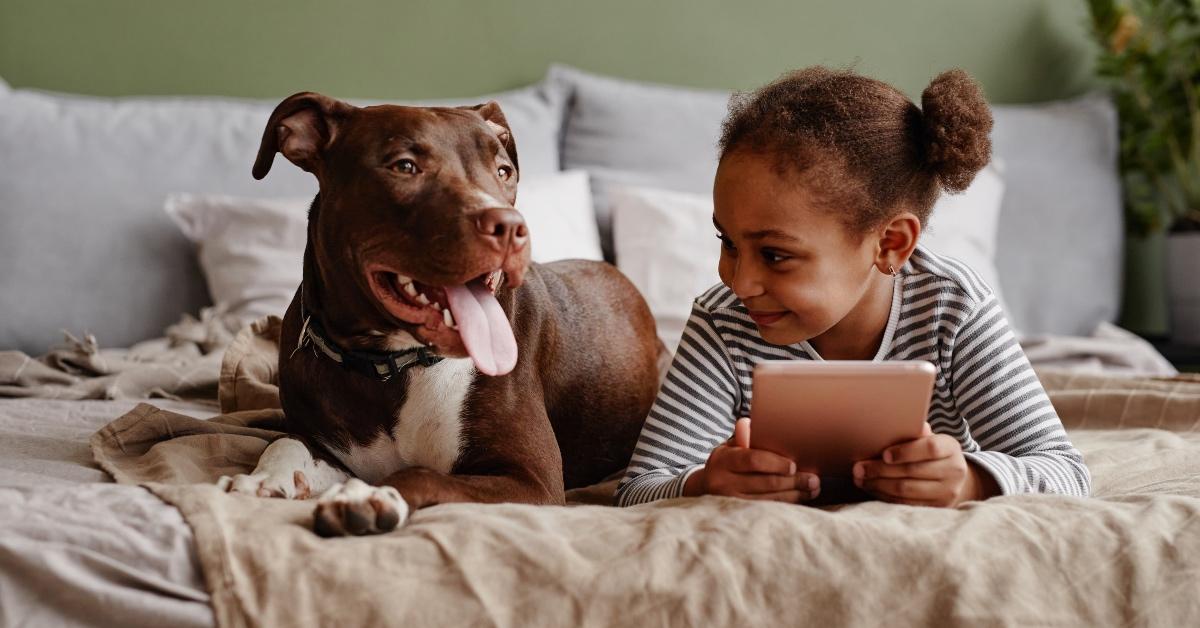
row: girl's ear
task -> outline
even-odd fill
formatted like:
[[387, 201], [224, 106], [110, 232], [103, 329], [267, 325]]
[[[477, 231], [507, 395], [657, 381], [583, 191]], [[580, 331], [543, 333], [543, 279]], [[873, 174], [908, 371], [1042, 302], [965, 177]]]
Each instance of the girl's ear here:
[[894, 275], [908, 260], [915, 249], [922, 228], [920, 219], [914, 214], [906, 211], [899, 214], [889, 220], [882, 228], [880, 232], [879, 245], [875, 262], [876, 269], [885, 274]]

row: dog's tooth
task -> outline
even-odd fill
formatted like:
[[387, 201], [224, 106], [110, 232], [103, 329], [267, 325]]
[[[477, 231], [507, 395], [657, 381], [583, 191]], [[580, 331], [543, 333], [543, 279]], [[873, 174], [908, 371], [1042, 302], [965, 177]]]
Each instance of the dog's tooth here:
[[457, 327], [454, 321], [453, 316], [449, 309], [443, 309], [443, 318], [445, 323], [449, 328], [457, 330]]
[[418, 303], [423, 306], [425, 305], [429, 305], [430, 301], [424, 294], [417, 294], [415, 298]]
[[403, 285], [403, 289], [407, 295], [414, 298], [418, 296], [418, 293], [413, 283], [410, 282]]

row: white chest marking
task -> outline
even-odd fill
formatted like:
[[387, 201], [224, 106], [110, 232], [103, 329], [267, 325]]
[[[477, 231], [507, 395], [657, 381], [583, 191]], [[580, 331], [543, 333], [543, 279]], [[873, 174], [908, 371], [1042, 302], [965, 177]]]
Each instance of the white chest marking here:
[[475, 376], [475, 370], [471, 358], [445, 359], [432, 367], [410, 369], [406, 399], [398, 412], [396, 425], [390, 434], [381, 434], [366, 446], [352, 445], [349, 451], [334, 450], [335, 455], [362, 480], [375, 485], [394, 472], [413, 466], [421, 466], [445, 473], [450, 471], [461, 453], [462, 441], [462, 411], [464, 402]]

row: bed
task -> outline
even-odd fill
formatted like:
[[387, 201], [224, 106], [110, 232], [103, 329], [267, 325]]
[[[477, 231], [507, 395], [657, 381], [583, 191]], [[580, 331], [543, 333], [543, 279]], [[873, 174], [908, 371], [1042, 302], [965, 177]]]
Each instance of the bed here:
[[[608, 506], [612, 483], [574, 492], [567, 507], [447, 505], [419, 511], [405, 528], [379, 538], [322, 540], [308, 532], [309, 504], [224, 495], [206, 483], [225, 470], [249, 468], [280, 424], [273, 384], [273, 315], [297, 280], [305, 198], [316, 190], [306, 174], [289, 167], [257, 184], [248, 175], [262, 125], [274, 103], [212, 99], [105, 99], [9, 89], [0, 82], [0, 213], [0, 266], [8, 269], [0, 297], [0, 501], [0, 624], [199, 626], [361, 624], [738, 625], [784, 621], [803, 624], [1194, 625], [1200, 622], [1200, 383], [1180, 377], [1146, 344], [1114, 327], [1120, 296], [1121, 217], [1113, 107], [1101, 96], [1037, 105], [995, 107], [993, 182], [952, 200], [932, 235], [942, 248], [986, 268], [1072, 436], [1094, 471], [1095, 499], [1012, 495], [941, 511], [872, 503], [818, 510], [707, 497], [619, 509]], [[530, 216], [538, 256], [574, 254], [615, 261], [647, 294], [665, 342], [673, 346], [689, 299], [713, 281], [694, 218], [706, 216], [716, 133], [729, 94], [636, 83], [556, 65], [538, 85], [496, 95], [515, 130], [523, 165], [519, 207]]]

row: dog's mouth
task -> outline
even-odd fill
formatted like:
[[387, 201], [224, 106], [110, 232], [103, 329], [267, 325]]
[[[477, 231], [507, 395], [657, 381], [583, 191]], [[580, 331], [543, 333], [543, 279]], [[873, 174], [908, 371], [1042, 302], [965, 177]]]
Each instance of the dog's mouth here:
[[480, 372], [489, 375], [505, 375], [514, 368], [517, 358], [516, 342], [507, 316], [494, 296], [505, 280], [505, 273], [499, 269], [482, 274], [460, 285], [436, 286], [421, 283], [388, 268], [375, 266], [367, 270], [369, 285], [375, 297], [389, 314], [404, 322], [418, 326], [416, 333], [421, 340], [436, 347], [440, 351], [452, 352], [460, 347], [470, 356]]

